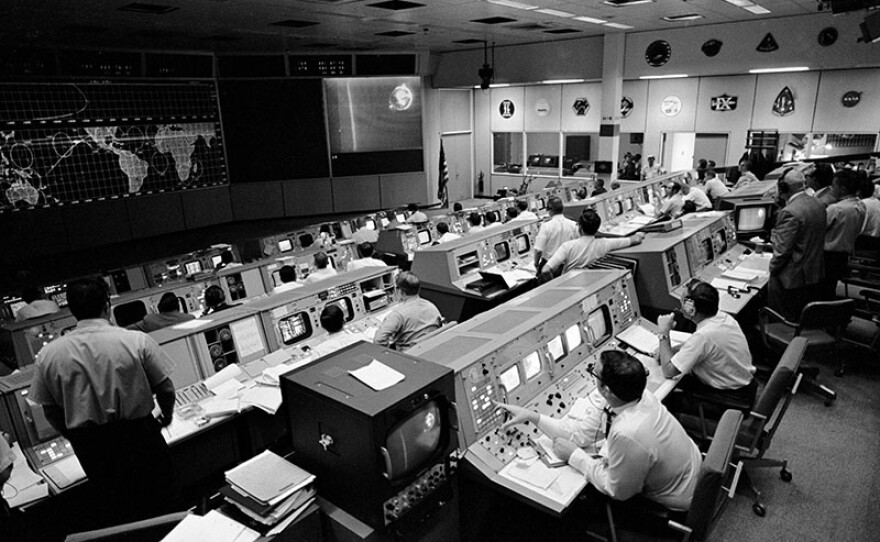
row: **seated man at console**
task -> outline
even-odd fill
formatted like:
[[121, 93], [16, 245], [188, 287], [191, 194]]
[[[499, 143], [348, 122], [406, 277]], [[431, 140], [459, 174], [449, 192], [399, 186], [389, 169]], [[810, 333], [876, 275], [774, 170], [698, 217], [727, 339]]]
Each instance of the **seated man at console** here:
[[621, 238], [596, 238], [595, 236], [601, 225], [601, 217], [592, 209], [586, 209], [578, 220], [578, 225], [581, 236], [576, 239], [564, 242], [555, 252], [541, 271], [541, 279], [547, 281], [560, 273], [565, 273], [571, 270], [587, 268], [591, 264], [614, 250], [640, 244], [644, 237], [644, 233], [638, 232], [629, 237]]
[[328, 255], [322, 251], [314, 254], [314, 262], [316, 270], [308, 275], [308, 277], [304, 280], [304, 284], [309, 285], [331, 277], [336, 275], [337, 271], [330, 265], [330, 260]]
[[328, 332], [328, 336], [326, 340], [311, 349], [312, 355], [314, 359], [328, 355], [344, 347], [355, 343], [362, 340], [367, 340], [365, 336], [359, 333], [348, 333], [343, 331], [344, 325], [344, 314], [341, 308], [334, 304], [328, 304], [323, 309], [320, 316], [320, 322], [322, 327]]
[[[682, 315], [696, 324], [696, 330], [674, 355], [669, 337], [674, 325], [674, 314], [661, 315], [658, 319], [659, 337], [659, 359], [664, 377], [672, 378], [685, 373], [677, 388], [686, 392], [696, 392], [746, 411], [750, 410], [754, 402], [758, 384], [754, 378], [755, 370], [747, 341], [737, 321], [731, 316], [719, 310], [719, 294], [716, 288], [707, 283], [697, 280], [690, 284], [682, 300]], [[688, 405], [678, 403], [672, 410], [686, 410]]]
[[296, 271], [294, 267], [289, 265], [284, 265], [279, 270], [279, 277], [282, 283], [274, 288], [272, 293], [275, 294], [286, 292], [298, 288], [302, 287], [302, 284], [296, 282]]
[[436, 229], [440, 236], [434, 244], [440, 244], [455, 240], [460, 238], [460, 235], [450, 232], [449, 225], [445, 222], [437, 222]]
[[217, 285], [212, 285], [205, 290], [204, 295], [205, 310], [203, 314], [204, 315], [212, 314], [238, 305], [227, 303], [225, 293], [221, 287]]
[[470, 225], [468, 232], [470, 234], [474, 234], [479, 233], [485, 230], [485, 227], [481, 224], [483, 224], [483, 217], [477, 212], [471, 212], [468, 216], [467, 220]]
[[375, 257], [373, 244], [369, 242], [364, 242], [358, 246], [358, 250], [362, 258], [354, 259], [348, 263], [347, 270], [351, 271], [368, 267], [382, 267], [386, 266], [385, 262]]
[[442, 316], [434, 304], [420, 297], [420, 281], [416, 275], [410, 272], [401, 272], [398, 277], [396, 283], [398, 296], [400, 303], [383, 321], [376, 333], [373, 342], [379, 345], [390, 347], [395, 347], [400, 350], [413, 346], [419, 338], [439, 328], [442, 323]]
[[147, 333], [183, 322], [195, 319], [193, 315], [181, 312], [178, 297], [172, 292], [166, 292], [160, 299], [157, 305], [158, 313], [147, 314], [142, 320], [128, 326], [127, 329], [141, 331]]
[[526, 221], [537, 220], [538, 216], [534, 212], [529, 209], [529, 204], [528, 200], [517, 200], [516, 205], [518, 212], [517, 216], [512, 220], [522, 221]]
[[[593, 409], [591, 414], [582, 419], [565, 418], [555, 419], [514, 405], [498, 404], [514, 416], [501, 427], [506, 429], [515, 424], [530, 422], [553, 440], [553, 452], [582, 473], [597, 490], [617, 500], [626, 500], [639, 494], [672, 510], [682, 511], [689, 509], [702, 462], [699, 450], [680, 424], [647, 388], [647, 370], [636, 358], [622, 351], [610, 350], [601, 353], [599, 363], [588, 368], [596, 380], [597, 390], [608, 405], [603, 409]], [[600, 454], [592, 455], [582, 447], [592, 451], [603, 437], [606, 441]]]
[[677, 183], [672, 183], [669, 187], [668, 196], [656, 211], [656, 217], [661, 220], [665, 220], [675, 218], [681, 214], [684, 201], [681, 185]]

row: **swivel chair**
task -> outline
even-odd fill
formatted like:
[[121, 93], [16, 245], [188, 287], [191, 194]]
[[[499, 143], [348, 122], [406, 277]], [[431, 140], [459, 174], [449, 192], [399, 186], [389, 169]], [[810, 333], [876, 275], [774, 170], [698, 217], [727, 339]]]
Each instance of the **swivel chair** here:
[[[766, 513], [766, 508], [760, 501], [760, 492], [755, 486], [748, 474], [750, 469], [780, 467], [780, 476], [783, 481], [789, 482], [793, 479], [785, 459], [772, 459], [764, 457], [799, 385], [803, 376], [798, 370], [809, 343], [805, 337], [795, 337], [790, 343], [756, 402], [754, 408], [740, 428], [736, 441], [736, 459], [743, 467], [743, 477], [749, 489], [755, 496], [753, 511], [762, 518]], [[705, 442], [712, 439], [717, 433], [716, 424], [702, 416], [702, 409], [699, 418], [685, 415], [681, 417], [681, 423], [697, 442]]]
[[[838, 360], [836, 375], [841, 376], [845, 368], [845, 360], [838, 355], [838, 349], [843, 333], [851, 319], [855, 309], [855, 301], [850, 298], [836, 301], [813, 302], [806, 305], [802, 311], [799, 322], [791, 322], [775, 311], [763, 306], [759, 312], [759, 321], [762, 340], [768, 351], [780, 352], [785, 350], [795, 337], [805, 337], [809, 343], [805, 357], [810, 358], [821, 352], [830, 352], [834, 358]], [[812, 367], [799, 369], [808, 379], [803, 384], [806, 390], [825, 399], [825, 405], [830, 406], [836, 398], [836, 393], [829, 388], [816, 382], [815, 378], [819, 369]]]
[[[743, 417], [741, 411], [729, 410], [722, 415], [710, 447], [703, 460], [690, 508], [684, 513], [672, 511], [642, 497], [637, 497], [626, 502], [638, 508], [635, 515], [649, 515], [655, 520], [666, 520], [666, 525], [672, 532], [680, 534], [682, 542], [706, 540], [714, 521], [721, 513], [728, 499], [733, 498], [741, 466], [731, 463], [734, 447]], [[609, 530], [609, 538], [592, 532], [586, 534], [596, 540], [617, 542], [618, 536], [613, 513], [614, 505], [610, 499], [606, 499], [605, 506]], [[724, 483], [729, 483], [730, 487], [725, 487]]]

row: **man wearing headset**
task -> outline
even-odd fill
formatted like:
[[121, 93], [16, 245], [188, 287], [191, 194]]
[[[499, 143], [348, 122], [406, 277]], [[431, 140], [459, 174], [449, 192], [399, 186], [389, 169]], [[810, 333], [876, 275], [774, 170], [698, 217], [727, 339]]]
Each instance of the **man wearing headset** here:
[[[736, 405], [744, 411], [750, 410], [754, 402], [758, 384], [754, 378], [755, 369], [746, 339], [739, 325], [733, 317], [719, 310], [719, 292], [708, 283], [696, 280], [689, 285], [682, 301], [682, 315], [696, 325], [696, 330], [674, 355], [669, 337], [674, 325], [674, 314], [658, 316], [659, 358], [664, 378], [672, 378], [685, 373], [677, 388], [686, 392], [696, 392], [716, 398], [721, 402]], [[683, 410], [686, 405], [679, 405]]]
[[[496, 404], [513, 415], [501, 429], [520, 423], [532, 424], [553, 440], [553, 452], [581, 472], [597, 490], [617, 500], [625, 500], [639, 494], [672, 510], [682, 511], [689, 509], [701, 466], [701, 456], [699, 450], [680, 424], [646, 387], [648, 372], [639, 360], [622, 351], [609, 350], [601, 353], [599, 362], [588, 367], [597, 382], [598, 402], [606, 402], [607, 407], [594, 409], [583, 419], [564, 418], [554, 419], [515, 405]], [[604, 437], [605, 442], [598, 454], [591, 455], [584, 448], [593, 451]]]
[[778, 200], [782, 207], [777, 215], [776, 222], [771, 232], [771, 243], [773, 247], [773, 256], [769, 265], [770, 279], [768, 285], [768, 306], [790, 320], [799, 321], [801, 311], [806, 304], [819, 298], [819, 285], [824, 277], [824, 257], [823, 250], [826, 226], [826, 207], [819, 199], [810, 197], [806, 193], [806, 179], [802, 172], [792, 168], [787, 168], [777, 182]]

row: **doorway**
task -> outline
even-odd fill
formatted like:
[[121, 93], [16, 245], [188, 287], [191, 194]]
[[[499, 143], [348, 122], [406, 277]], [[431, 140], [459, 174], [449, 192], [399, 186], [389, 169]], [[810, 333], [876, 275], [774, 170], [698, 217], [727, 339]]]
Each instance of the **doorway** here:
[[449, 177], [447, 189], [449, 203], [472, 198], [474, 181], [472, 173], [473, 172], [471, 147], [472, 135], [468, 133], [442, 135], [442, 139]]
[[697, 133], [694, 141], [693, 158], [693, 163], [692, 167], [696, 168], [699, 159], [714, 160], [718, 168], [726, 165], [727, 159], [728, 133]]

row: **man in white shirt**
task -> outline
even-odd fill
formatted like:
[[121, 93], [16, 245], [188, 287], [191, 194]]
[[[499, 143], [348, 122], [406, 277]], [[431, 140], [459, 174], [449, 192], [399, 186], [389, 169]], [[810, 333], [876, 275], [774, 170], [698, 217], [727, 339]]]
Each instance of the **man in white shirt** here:
[[866, 175], [861, 178], [859, 188], [859, 196], [862, 202], [865, 206], [866, 212], [865, 220], [862, 228], [861, 235], [877, 238], [880, 238], [880, 200], [875, 195], [875, 186]]
[[406, 221], [407, 222], [413, 224], [419, 224], [423, 223], [428, 222], [428, 218], [426, 214], [421, 211], [416, 203], [410, 203], [407, 208], [407, 209], [410, 214]]
[[486, 229], [482, 224], [483, 217], [477, 212], [471, 212], [468, 216], [467, 220], [470, 225], [470, 227], [467, 233], [470, 234], [476, 234], [482, 232]]
[[515, 203], [518, 210], [518, 215], [512, 220], [519, 221], [528, 221], [537, 220], [538, 217], [533, 211], [529, 210], [529, 202], [526, 200], [519, 200]]
[[[717, 397], [720, 401], [740, 405], [744, 411], [749, 411], [753, 405], [758, 385], [754, 378], [755, 370], [747, 341], [739, 325], [733, 317], [718, 310], [719, 300], [718, 291], [708, 283], [697, 280], [690, 284], [682, 301], [682, 314], [696, 324], [696, 331], [686, 340], [677, 353], [673, 354], [670, 338], [674, 319], [673, 313], [658, 317], [659, 341], [659, 358], [663, 374], [667, 379], [686, 374], [677, 387], [686, 392], [698, 392], [702, 394]], [[682, 411], [687, 408], [681, 404]]]
[[372, 243], [365, 242], [358, 246], [358, 250], [362, 257], [349, 262], [346, 270], [351, 271], [368, 267], [385, 267], [387, 263], [374, 257], [374, 248]]
[[693, 201], [697, 212], [707, 211], [712, 209], [712, 204], [705, 192], [700, 187], [696, 186], [682, 185], [683, 203], [689, 201]]
[[536, 237], [534, 249], [534, 260], [536, 269], [539, 274], [543, 266], [563, 243], [577, 238], [579, 234], [577, 223], [563, 215], [564, 205], [561, 199], [557, 197], [550, 197], [547, 203], [550, 218], [542, 224]]
[[706, 194], [713, 202], [728, 193], [729, 189], [721, 180], [717, 178], [715, 171], [710, 169], [706, 171], [705, 176], [706, 181], [704, 186]]
[[401, 350], [411, 347], [423, 336], [439, 328], [442, 324], [442, 315], [434, 304], [420, 297], [420, 281], [416, 275], [410, 272], [401, 272], [396, 280], [397, 294], [400, 302], [391, 313], [386, 316], [373, 338], [374, 343], [382, 346], [391, 347]]
[[655, 165], [655, 155], [648, 155], [647, 158], [648, 165], [642, 168], [642, 172], [641, 176], [642, 180], [649, 180], [662, 175], [666, 173], [660, 165]]
[[[650, 391], [646, 390], [647, 370], [636, 358], [622, 351], [608, 350], [601, 353], [599, 362], [588, 369], [596, 380], [599, 404], [603, 398], [608, 407], [591, 409], [585, 418], [578, 419], [570, 418], [554, 419], [518, 406], [497, 404], [514, 415], [504, 424], [503, 429], [522, 423], [532, 424], [553, 440], [553, 450], [558, 456], [583, 474], [598, 491], [616, 500], [626, 500], [639, 494], [672, 510], [681, 511], [689, 509], [698, 478], [702, 461], [699, 450], [680, 424]], [[606, 442], [599, 453], [592, 454], [603, 437]]]
[[294, 267], [289, 265], [284, 265], [279, 270], [279, 278], [282, 283], [273, 289], [273, 295], [293, 290], [294, 289], [302, 287], [302, 284], [296, 282], [296, 271]]
[[578, 239], [564, 242], [548, 261], [541, 271], [541, 278], [545, 281], [549, 280], [556, 276], [558, 271], [565, 273], [573, 269], [581, 269], [586, 268], [595, 261], [612, 251], [641, 243], [644, 237], [643, 233], [639, 232], [624, 238], [596, 238], [595, 235], [601, 225], [601, 217], [592, 209], [585, 209], [578, 221], [579, 228], [581, 235]]
[[352, 240], [357, 247], [366, 242], [375, 243], [378, 241], [379, 233], [376, 229], [371, 230], [366, 227], [366, 221], [362, 218], [358, 218], [356, 221], [358, 229], [352, 234]]
[[16, 321], [21, 321], [28, 320], [55, 313], [61, 309], [54, 301], [43, 299], [43, 294], [38, 288], [32, 287], [28, 287], [22, 293], [22, 300], [28, 304], [16, 311], [15, 318]]
[[303, 282], [307, 285], [315, 283], [330, 277], [334, 276], [338, 273], [330, 264], [329, 258], [327, 254], [322, 251], [314, 254], [314, 262], [316, 270], [309, 274], [307, 278]]
[[733, 190], [739, 189], [759, 181], [755, 174], [750, 171], [750, 166], [748, 160], [743, 160], [739, 165], [740, 176], [735, 185]]
[[498, 219], [497, 215], [497, 211], [487, 211], [484, 218], [486, 224], [484, 229], [490, 229], [500, 227], [503, 225]]
[[438, 222], [436, 226], [437, 233], [441, 236], [437, 239], [436, 244], [440, 244], [448, 242], [460, 238], [458, 234], [453, 233], [449, 231], [449, 225], [445, 222]]
[[656, 211], [656, 218], [676, 218], [681, 214], [684, 203], [684, 199], [681, 191], [682, 189], [680, 184], [673, 182], [669, 189], [669, 194], [667, 198], [663, 200], [661, 205]]
[[327, 339], [315, 346], [311, 350], [312, 358], [315, 359], [328, 355], [347, 346], [355, 343], [359, 341], [367, 341], [366, 337], [360, 333], [349, 333], [344, 330], [344, 314], [341, 308], [334, 304], [328, 304], [323, 309], [320, 316], [320, 321], [321, 325], [328, 333]]

